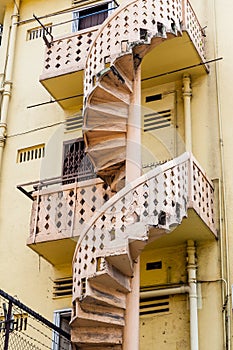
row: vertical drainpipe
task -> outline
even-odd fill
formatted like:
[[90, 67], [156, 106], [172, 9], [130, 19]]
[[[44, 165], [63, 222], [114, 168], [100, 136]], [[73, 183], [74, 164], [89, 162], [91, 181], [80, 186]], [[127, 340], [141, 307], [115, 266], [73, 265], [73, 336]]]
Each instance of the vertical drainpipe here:
[[196, 250], [194, 241], [188, 239], [187, 244], [187, 266], [188, 280], [190, 291], [189, 291], [190, 313], [190, 349], [193, 350], [197, 350], [199, 349], [198, 338], [198, 320], [197, 297], [197, 285], [196, 272], [197, 268], [196, 259]]
[[6, 66], [4, 82], [2, 96], [1, 108], [0, 113], [0, 172], [1, 174], [2, 163], [3, 149], [4, 149], [7, 131], [7, 121], [9, 105], [11, 95], [12, 87], [12, 75], [14, 63], [15, 49], [16, 38], [17, 30], [17, 25], [19, 14], [19, 8], [20, 0], [14, 0], [14, 6], [13, 13], [11, 17], [11, 26], [10, 31], [9, 44], [6, 58], [7, 62]]
[[192, 94], [191, 83], [191, 79], [189, 74], [184, 74], [183, 77], [183, 91], [184, 109], [185, 129], [185, 141], [186, 151], [188, 152], [192, 152], [192, 129], [191, 110], [191, 98]]
[[[128, 121], [127, 134], [126, 159], [126, 183], [129, 183], [137, 178], [141, 176], [141, 108], [140, 110], [141, 102], [141, 67], [139, 66], [135, 74], [135, 77], [133, 85], [133, 92], [130, 104]], [[123, 348], [123, 350], [139, 350], [139, 311], [140, 289], [140, 257], [138, 257], [137, 262], [134, 263], [133, 277], [131, 283], [131, 287], [132, 291], [127, 295], [125, 322]]]

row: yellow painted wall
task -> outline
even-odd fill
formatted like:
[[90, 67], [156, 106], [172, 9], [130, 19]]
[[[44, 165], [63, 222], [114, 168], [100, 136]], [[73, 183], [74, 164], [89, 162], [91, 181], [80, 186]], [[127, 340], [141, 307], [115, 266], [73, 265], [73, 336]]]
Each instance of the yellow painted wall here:
[[[27, 31], [38, 26], [35, 21], [20, 24], [18, 29], [13, 76], [13, 87], [8, 118], [8, 138], [5, 146], [0, 186], [0, 279], [2, 288], [48, 318], [52, 319], [53, 310], [70, 307], [71, 303], [70, 298], [52, 300], [53, 279], [71, 275], [71, 266], [52, 266], [39, 257], [25, 245], [29, 232], [29, 225], [31, 206], [31, 201], [16, 189], [16, 185], [48, 176], [57, 176], [61, 175], [62, 141], [70, 138], [81, 137], [81, 132], [65, 134], [63, 124], [66, 116], [77, 112], [77, 105], [73, 110], [65, 111], [56, 103], [28, 109], [30, 105], [48, 101], [51, 97], [39, 82], [39, 76], [42, 71], [45, 47], [42, 38], [32, 41], [27, 41]], [[211, 1], [191, 1], [203, 27], [207, 24], [207, 49], [208, 59], [222, 56], [224, 59], [218, 63], [210, 65], [210, 73], [198, 77], [190, 71], [192, 82], [192, 120], [193, 152], [211, 179], [221, 177], [220, 169], [219, 114], [222, 122], [224, 148], [223, 161], [225, 173], [227, 220], [231, 254], [233, 241], [232, 237], [233, 221], [231, 213], [233, 206], [232, 173], [233, 169], [232, 154], [232, 112], [233, 108], [232, 89], [232, 46], [229, 42], [232, 24], [231, 17], [233, 6], [231, 1], [227, 0], [224, 7], [222, 0]], [[201, 286], [202, 304], [199, 310], [200, 349], [218, 350], [223, 348], [221, 284], [219, 242], [198, 243], [197, 251], [198, 263], [198, 278]], [[171, 310], [168, 315], [146, 316], [141, 318], [141, 349], [187, 349], [189, 345], [189, 314], [186, 295], [171, 297]], [[141, 263], [142, 268], [141, 285], [187, 282], [186, 270], [185, 246], [148, 250], [142, 254]], [[184, 141], [182, 86], [182, 73], [180, 77], [167, 85], [158, 83], [142, 90], [142, 105], [147, 94], [153, 94], [165, 89], [177, 91], [176, 120], [178, 128], [174, 131], [179, 139], [177, 154], [181, 153]], [[21, 0], [20, 21], [32, 18], [33, 13], [39, 16], [71, 6], [67, 0], [61, 3], [57, 1]], [[17, 164], [17, 150], [41, 143], [45, 143], [47, 148], [46, 159]], [[143, 158], [143, 164], [170, 157], [170, 152], [161, 151], [157, 153], [155, 135], [143, 135], [143, 148], [150, 153]], [[4, 69], [4, 59], [7, 47], [7, 38], [12, 6], [8, 6], [4, 24], [4, 36], [0, 52], [0, 82]], [[161, 259], [163, 263], [163, 271], [145, 271], [145, 262]], [[70, 33], [71, 24], [54, 28], [54, 36], [66, 35]], [[52, 17], [52, 23], [58, 23], [62, 17]], [[214, 41], [216, 28], [218, 31], [216, 48]], [[233, 255], [230, 254], [230, 267], [233, 262]], [[62, 19], [69, 19], [71, 15], [65, 15]], [[229, 283], [233, 282], [232, 270]], [[42, 23], [50, 24], [50, 18]], [[214, 22], [214, 11], [216, 16], [216, 26]], [[157, 108], [154, 104], [151, 109]], [[170, 275], [168, 279], [168, 266]]]

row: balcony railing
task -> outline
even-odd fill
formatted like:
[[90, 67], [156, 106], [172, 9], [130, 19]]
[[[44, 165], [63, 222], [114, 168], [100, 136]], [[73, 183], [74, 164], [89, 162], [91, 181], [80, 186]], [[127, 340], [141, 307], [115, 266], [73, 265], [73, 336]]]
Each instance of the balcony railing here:
[[107, 18], [102, 26], [105, 26], [107, 30], [102, 32], [101, 28], [96, 37], [98, 27], [88, 28], [71, 35], [59, 38], [53, 41], [51, 47], [46, 49], [46, 53], [42, 75], [40, 77], [41, 81], [54, 77], [83, 70], [91, 47], [95, 46], [96, 54], [91, 59], [93, 60], [92, 71], [99, 72], [104, 66], [106, 58], [115, 54], [120, 54], [122, 50], [122, 45], [127, 42], [129, 43], [140, 41], [140, 28], [153, 31], [158, 22], [169, 28], [173, 25], [175, 29], [182, 30], [187, 32], [202, 61], [205, 61], [205, 45], [203, 31], [197, 18], [188, 0], [168, 0], [165, 2], [148, 0], [144, 2], [134, 0], [122, 5], [111, 15]]
[[44, 65], [42, 75], [40, 76], [40, 80], [48, 79], [52, 77], [70, 73], [85, 69], [84, 68], [89, 49], [98, 28], [99, 27], [89, 28], [67, 36], [54, 40], [51, 47], [46, 49]]
[[40, 189], [34, 192], [32, 196], [33, 200], [30, 229], [30, 235], [27, 244], [29, 245], [41, 242], [45, 242], [67, 238], [71, 238], [78, 237], [82, 229], [87, 225], [89, 220], [112, 195], [107, 185], [100, 179], [95, 179], [79, 182], [72, 180], [69, 176], [69, 180], [73, 182], [66, 185], [61, 185], [65, 178], [61, 179], [60, 184], [56, 184], [58, 183], [57, 179], [46, 180], [39, 183]]

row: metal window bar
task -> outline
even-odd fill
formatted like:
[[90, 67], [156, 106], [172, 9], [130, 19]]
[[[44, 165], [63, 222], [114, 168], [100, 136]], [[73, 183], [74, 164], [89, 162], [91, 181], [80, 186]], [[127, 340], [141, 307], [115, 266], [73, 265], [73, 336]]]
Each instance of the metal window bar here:
[[74, 183], [76, 178], [77, 183], [78, 181], [85, 180], [97, 177], [94, 171], [94, 167], [90, 159], [86, 153], [85, 155], [84, 144], [84, 140], [78, 140], [80, 141], [70, 142], [64, 145], [64, 149], [63, 172], [63, 184]]

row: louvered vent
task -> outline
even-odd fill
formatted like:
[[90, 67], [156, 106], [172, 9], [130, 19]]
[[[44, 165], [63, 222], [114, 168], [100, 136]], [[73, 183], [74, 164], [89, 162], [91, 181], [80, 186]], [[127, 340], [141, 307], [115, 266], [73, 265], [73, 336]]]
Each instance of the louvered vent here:
[[66, 132], [71, 132], [82, 128], [83, 119], [82, 115], [74, 115], [76, 116], [68, 117], [66, 120]]
[[146, 315], [159, 314], [169, 312], [169, 296], [160, 296], [156, 297], [152, 297], [140, 300], [140, 316]]
[[53, 292], [53, 296], [54, 298], [63, 297], [68, 297], [72, 296], [72, 277], [68, 277], [64, 278], [56, 279], [54, 282]]
[[165, 110], [164, 110], [147, 114], [144, 115], [143, 127], [144, 131], [145, 132], [146, 132], [163, 128], [171, 126], [171, 120], [172, 114], [171, 109], [167, 109]]

